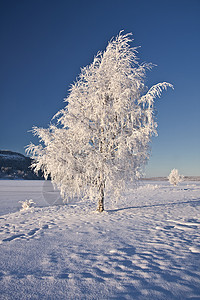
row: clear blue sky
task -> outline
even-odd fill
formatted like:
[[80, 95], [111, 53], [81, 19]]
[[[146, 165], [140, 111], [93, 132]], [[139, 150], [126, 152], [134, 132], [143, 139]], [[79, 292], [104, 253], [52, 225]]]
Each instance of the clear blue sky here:
[[81, 67], [91, 63], [98, 50], [104, 50], [107, 42], [121, 30], [133, 33], [134, 41], [133, 46], [141, 46], [139, 53], [140, 61], [152, 62], [157, 65], [152, 71], [147, 73], [148, 79], [147, 83], [149, 87], [153, 84], [164, 81], [171, 82], [176, 90], [164, 92], [162, 98], [157, 100], [156, 105], [158, 112], [157, 118], [159, 136], [153, 139], [152, 148], [152, 156], [146, 169], [146, 176], [166, 176], [172, 168], [178, 168], [183, 175], [200, 175], [200, 30], [200, 0], [194, 0], [100, 0], [70, 0], [1, 0], [0, 5], [0, 99], [1, 103], [0, 132], [0, 149], [7, 149], [24, 153], [24, 148], [30, 141], [37, 142], [28, 131], [34, 126], [47, 127], [53, 115], [60, 109], [64, 107], [63, 99], [67, 94], [69, 86], [79, 73]]

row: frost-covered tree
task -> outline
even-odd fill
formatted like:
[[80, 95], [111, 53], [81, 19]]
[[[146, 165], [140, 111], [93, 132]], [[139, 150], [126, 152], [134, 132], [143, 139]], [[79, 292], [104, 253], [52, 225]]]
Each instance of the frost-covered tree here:
[[36, 172], [42, 170], [46, 179], [50, 175], [52, 182], [60, 189], [62, 197], [84, 196], [98, 199], [98, 211], [102, 212], [104, 208], [104, 199], [105, 193], [112, 192], [116, 197], [128, 181], [137, 179], [140, 175], [143, 167], [149, 157], [149, 145], [152, 135], [156, 134], [157, 125], [154, 119], [154, 99], [160, 96], [162, 90], [173, 86], [165, 82], [156, 84], [148, 90], [145, 84], [146, 70], [152, 68], [151, 64], [139, 64], [136, 54], [138, 50], [130, 47], [131, 35], [120, 32], [116, 38], [111, 40], [103, 53], [99, 52], [90, 65], [82, 68], [79, 77], [69, 90], [69, 95], [65, 100], [67, 105], [54, 116], [54, 123], [46, 129], [34, 127], [32, 132], [39, 137], [40, 145], [30, 144], [27, 150], [35, 161], [32, 166]]
[[168, 179], [170, 183], [171, 184], [175, 186], [180, 182], [183, 180], [184, 176], [179, 174], [179, 173], [177, 169], [173, 169], [172, 171], [171, 169], [170, 175], [169, 173]]

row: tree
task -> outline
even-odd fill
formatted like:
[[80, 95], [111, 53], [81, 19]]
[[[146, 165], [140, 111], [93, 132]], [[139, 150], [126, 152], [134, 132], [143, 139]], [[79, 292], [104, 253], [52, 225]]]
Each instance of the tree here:
[[173, 171], [172, 169], [168, 177], [170, 184], [174, 185], [175, 186], [180, 182], [183, 180], [184, 176], [179, 174], [177, 169], [173, 169]]
[[103, 53], [99, 52], [90, 65], [82, 68], [79, 77], [69, 90], [69, 95], [65, 100], [67, 105], [54, 116], [56, 123], [51, 125], [46, 129], [34, 127], [32, 132], [39, 137], [40, 145], [29, 144], [27, 150], [35, 161], [32, 166], [35, 172], [42, 170], [46, 179], [50, 175], [52, 181], [61, 192], [62, 197], [84, 196], [92, 198], [98, 197], [98, 211], [102, 212], [104, 208], [104, 197], [110, 190], [116, 197], [128, 181], [135, 180], [140, 176], [142, 168], [148, 159], [150, 150], [149, 145], [152, 135], [156, 134], [157, 125], [154, 119], [154, 98], [161, 95], [161, 90], [173, 86], [165, 82], [154, 85], [147, 91], [144, 81], [146, 74], [146, 70], [152, 68], [151, 64], [139, 64], [136, 54], [138, 49], [130, 47], [131, 35], [120, 32], [116, 38], [111, 40]]

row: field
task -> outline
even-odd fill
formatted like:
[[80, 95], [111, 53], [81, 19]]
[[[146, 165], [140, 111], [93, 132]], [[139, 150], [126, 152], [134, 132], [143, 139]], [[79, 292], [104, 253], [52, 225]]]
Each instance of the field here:
[[[105, 206], [106, 211], [102, 213], [96, 213], [96, 203], [75, 200], [63, 205], [57, 191], [53, 191], [49, 183], [42, 181], [18, 181], [0, 180], [0, 289], [1, 299], [71, 299], [75, 300], [102, 299], [132, 299], [147, 300], [200, 299], [200, 181], [184, 181], [176, 187], [170, 186], [168, 182], [162, 181], [142, 181], [138, 186], [134, 187], [118, 202], [106, 200]], [[30, 200], [36, 202], [32, 208], [22, 211], [20, 201]]]

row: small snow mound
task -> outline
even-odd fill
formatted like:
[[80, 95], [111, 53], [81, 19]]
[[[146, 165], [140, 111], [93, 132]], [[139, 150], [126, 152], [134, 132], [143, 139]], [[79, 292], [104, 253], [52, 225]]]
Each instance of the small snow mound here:
[[113, 249], [109, 251], [112, 255], [112, 253], [116, 253], [119, 252], [115, 249]]
[[193, 247], [189, 247], [189, 250], [193, 253], [200, 253], [200, 247], [191, 246]]
[[142, 185], [137, 189], [147, 189], [154, 190], [158, 188], [158, 187], [157, 183], [156, 185], [148, 184], [144, 184], [146, 185]]

